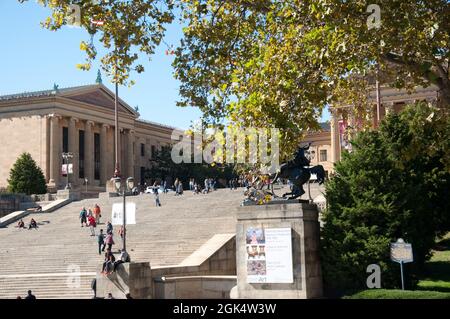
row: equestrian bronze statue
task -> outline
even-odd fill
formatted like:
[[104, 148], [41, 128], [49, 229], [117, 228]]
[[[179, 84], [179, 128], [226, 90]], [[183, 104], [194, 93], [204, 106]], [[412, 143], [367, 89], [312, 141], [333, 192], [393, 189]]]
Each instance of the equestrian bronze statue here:
[[286, 163], [281, 164], [279, 171], [271, 176], [270, 175], [272, 191], [273, 195], [273, 185], [279, 178], [286, 179], [291, 183], [291, 191], [282, 195], [283, 199], [289, 195], [290, 195], [289, 199], [296, 199], [306, 193], [302, 186], [309, 181], [311, 174], [315, 174], [317, 176], [317, 180], [320, 186], [325, 180], [325, 171], [322, 165], [310, 167], [310, 160], [306, 157], [305, 152], [309, 150], [311, 143], [307, 145], [299, 148], [296, 153], [294, 158]]

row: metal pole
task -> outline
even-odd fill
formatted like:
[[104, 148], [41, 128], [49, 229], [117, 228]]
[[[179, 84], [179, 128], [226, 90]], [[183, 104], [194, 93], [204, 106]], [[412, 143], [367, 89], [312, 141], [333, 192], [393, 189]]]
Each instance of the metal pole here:
[[312, 197], [311, 196], [310, 186], [311, 182], [309, 179], [308, 184], [308, 188], [309, 202], [312, 203], [313, 201]]
[[67, 153], [63, 153], [62, 155], [63, 159], [63, 165], [65, 165], [66, 171], [66, 184], [65, 188], [66, 190], [69, 189], [68, 185], [69, 181], [68, 170], [68, 155]]
[[117, 72], [117, 68], [116, 70], [116, 74], [115, 93], [115, 170], [114, 174], [115, 178], [120, 176], [119, 155], [119, 130], [118, 109], [118, 93]]
[[122, 240], [123, 244], [123, 250], [126, 251], [126, 187], [124, 187], [123, 190], [123, 227], [123, 236]]
[[380, 121], [381, 103], [380, 82], [379, 84], [379, 66], [377, 63], [376, 78], [376, 91], [377, 109], [377, 126], [378, 126]]
[[401, 272], [401, 276], [402, 290], [404, 290], [404, 284], [403, 269], [403, 261], [401, 261], [400, 264]]
[[69, 186], [69, 157], [67, 157], [66, 164], [66, 189], [70, 189]]

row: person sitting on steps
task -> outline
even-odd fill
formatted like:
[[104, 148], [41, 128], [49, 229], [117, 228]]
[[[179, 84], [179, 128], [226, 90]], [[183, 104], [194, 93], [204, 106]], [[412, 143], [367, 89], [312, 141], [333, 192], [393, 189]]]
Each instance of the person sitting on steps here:
[[19, 219], [21, 220], [19, 221], [17, 226], [20, 230], [20, 228], [25, 228], [25, 223], [24, 225], [23, 219]]
[[37, 226], [38, 228], [36, 221], [32, 218], [31, 220], [28, 228], [29, 230], [33, 228], [36, 230], [37, 230]]
[[124, 263], [130, 262], [130, 257], [128, 253], [124, 250], [122, 248], [119, 260], [115, 261], [114, 264], [113, 268], [113, 272], [115, 272], [118, 265]]
[[111, 273], [114, 266], [115, 258], [110, 249], [107, 249], [107, 250], [105, 254], [105, 258], [104, 262], [102, 266], [102, 271], [101, 273], [106, 275]]

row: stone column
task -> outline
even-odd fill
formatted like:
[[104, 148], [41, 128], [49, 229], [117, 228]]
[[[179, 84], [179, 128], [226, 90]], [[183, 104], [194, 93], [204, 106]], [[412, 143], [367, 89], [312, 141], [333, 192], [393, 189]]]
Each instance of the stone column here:
[[384, 103], [385, 109], [385, 116], [389, 115], [390, 114], [394, 111], [394, 102], [386, 102]]
[[74, 185], [78, 185], [79, 173], [79, 135], [78, 131], [76, 127], [76, 123], [78, 122], [78, 118], [71, 117], [69, 120], [69, 150], [73, 155], [73, 157], [70, 162], [71, 163], [73, 164], [73, 173], [70, 179], [71, 184]]
[[107, 124], [103, 124], [101, 128], [100, 143], [100, 163], [101, 167], [100, 172], [100, 181], [101, 185], [105, 185], [107, 180], [108, 180], [107, 172], [108, 166], [108, 161], [111, 160], [108, 156], [107, 151], [107, 131], [109, 127]]
[[50, 169], [49, 184], [57, 188], [60, 180], [61, 160], [62, 133], [59, 121], [61, 117], [58, 115], [50, 115], [50, 150], [49, 154], [50, 158]]
[[134, 177], [134, 166], [135, 162], [134, 149], [133, 145], [134, 143], [134, 133], [133, 129], [128, 131], [127, 148], [128, 151], [127, 156], [127, 168], [128, 176], [126, 177]]
[[85, 132], [85, 176], [88, 180], [88, 185], [93, 185], [94, 183], [94, 143], [93, 128], [94, 122], [90, 121], [86, 121]]
[[334, 163], [340, 160], [340, 150], [339, 131], [338, 118], [338, 114], [337, 110], [333, 109], [330, 109], [331, 113], [331, 127], [330, 131], [331, 137], [331, 159], [332, 163]]

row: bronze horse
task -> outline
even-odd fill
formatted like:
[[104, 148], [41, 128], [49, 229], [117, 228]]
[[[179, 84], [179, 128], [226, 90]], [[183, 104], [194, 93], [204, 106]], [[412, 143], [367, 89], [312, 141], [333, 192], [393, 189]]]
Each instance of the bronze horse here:
[[322, 165], [318, 165], [310, 168], [310, 160], [305, 156], [305, 152], [310, 148], [311, 142], [307, 146], [299, 147], [295, 155], [294, 159], [282, 164], [280, 168], [279, 172], [270, 176], [271, 180], [272, 194], [274, 194], [273, 189], [273, 185], [279, 178], [283, 178], [289, 180], [291, 184], [291, 191], [282, 195], [284, 197], [291, 195], [290, 199], [295, 199], [305, 194], [303, 187], [304, 184], [309, 181], [311, 174], [316, 174], [319, 185], [321, 185], [325, 180], [325, 171]]

